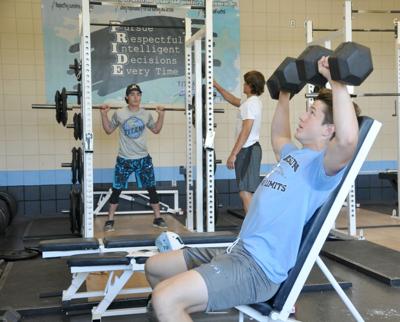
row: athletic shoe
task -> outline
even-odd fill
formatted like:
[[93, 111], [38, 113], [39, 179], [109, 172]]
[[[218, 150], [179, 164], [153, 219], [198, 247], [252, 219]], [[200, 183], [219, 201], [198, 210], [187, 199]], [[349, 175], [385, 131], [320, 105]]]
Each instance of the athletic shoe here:
[[159, 217], [160, 218], [155, 218], [153, 221], [153, 225], [154, 227], [163, 228], [168, 228], [166, 223], [163, 218]]
[[104, 231], [106, 232], [110, 232], [115, 230], [114, 227], [114, 220], [107, 220], [105, 223], [104, 227]]

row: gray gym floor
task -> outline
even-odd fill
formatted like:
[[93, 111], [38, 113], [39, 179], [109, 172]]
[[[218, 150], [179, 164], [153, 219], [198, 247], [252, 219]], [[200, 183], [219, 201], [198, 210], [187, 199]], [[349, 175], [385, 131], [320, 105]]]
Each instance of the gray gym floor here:
[[[4, 272], [0, 279], [0, 307], [8, 306], [25, 312], [23, 321], [57, 322], [62, 321], [91, 321], [89, 313], [81, 312], [77, 315], [66, 316], [60, 309], [60, 297], [39, 298], [46, 293], [59, 293], [70, 283], [70, 275], [63, 259], [45, 260], [37, 258], [24, 261], [10, 262], [5, 266], [3, 265]], [[400, 288], [390, 287], [370, 277], [328, 259], [323, 258], [333, 274], [346, 281], [352, 282], [352, 287], [345, 291], [366, 321], [383, 322], [400, 321]], [[296, 304], [296, 319], [310, 322], [353, 321], [351, 315], [334, 291], [324, 291], [301, 294]], [[6, 236], [0, 238], [1, 249], [22, 248], [22, 237], [28, 222], [23, 219], [16, 218], [15, 222], [8, 231]], [[210, 314], [193, 314], [194, 321], [237, 321], [238, 313], [232, 310], [226, 313]], [[105, 318], [101, 321], [140, 321], [144, 322], [152, 320], [147, 314], [121, 317]], [[35, 238], [30, 241], [35, 244]], [[384, 229], [380, 234], [385, 235]], [[47, 230], [45, 234], [52, 234]], [[66, 235], [69, 227], [66, 227]], [[38, 315], [39, 310], [43, 313]], [[60, 230], [58, 233], [63, 234]]]

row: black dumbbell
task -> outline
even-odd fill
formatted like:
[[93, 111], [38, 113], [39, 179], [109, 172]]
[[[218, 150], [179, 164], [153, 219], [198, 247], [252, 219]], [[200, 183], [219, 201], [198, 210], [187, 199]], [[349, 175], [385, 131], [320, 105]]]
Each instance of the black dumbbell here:
[[366, 79], [373, 70], [372, 58], [371, 53], [369, 48], [360, 44], [353, 42], [344, 42], [337, 47], [334, 52], [320, 46], [311, 46], [305, 49], [296, 62], [300, 79], [314, 85], [323, 87], [327, 81], [318, 71], [317, 61], [323, 56], [329, 56], [329, 63], [332, 80], [339, 81], [345, 84], [358, 86]]
[[373, 65], [371, 52], [369, 48], [360, 44], [353, 42], [344, 42], [337, 47], [333, 54], [329, 59], [329, 63], [332, 80], [336, 80], [348, 85], [358, 86], [368, 77], [373, 70]]
[[279, 94], [280, 90], [291, 93], [291, 97], [301, 91], [301, 89], [307, 84], [299, 78], [296, 62], [296, 58], [287, 57], [278, 67], [274, 72], [272, 76], [266, 82], [271, 98], [275, 99], [279, 99]]
[[313, 45], [306, 48], [299, 56], [296, 61], [296, 65], [298, 70], [299, 78], [303, 81], [321, 87], [326, 87], [327, 79], [318, 72], [318, 66], [317, 61], [323, 56], [332, 56], [333, 51], [321, 46], [317, 45]]

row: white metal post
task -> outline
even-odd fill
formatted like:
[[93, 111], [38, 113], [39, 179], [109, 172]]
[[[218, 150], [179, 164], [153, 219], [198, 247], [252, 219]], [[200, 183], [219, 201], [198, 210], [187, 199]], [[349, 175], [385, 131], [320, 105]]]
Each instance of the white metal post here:
[[[311, 43], [313, 42], [313, 24], [311, 20], [306, 20], [305, 24], [306, 34], [306, 44], [307, 46]], [[310, 108], [310, 107], [314, 101], [314, 99], [312, 98], [308, 98], [306, 102], [306, 105], [307, 109]], [[311, 84], [307, 84], [307, 93], [312, 93], [314, 89], [315, 86]]]
[[[397, 210], [396, 217], [400, 217], [400, 180], [399, 182], [400, 176], [400, 122], [399, 107], [400, 99], [398, 95], [396, 98], [396, 107], [397, 129], [397, 185], [397, 190], [398, 196], [397, 194], [398, 205]], [[400, 33], [400, 21], [395, 19], [395, 33], [396, 37], [395, 46], [396, 53], [395, 58], [396, 56], [397, 84], [397, 93], [400, 93]]]
[[89, 1], [85, 0], [82, 0], [82, 12], [80, 18], [80, 36], [81, 38], [80, 49], [82, 69], [82, 102], [83, 132], [82, 142], [83, 150], [84, 176], [82, 183], [84, 218], [83, 222], [82, 233], [85, 238], [89, 238], [94, 236], [93, 211], [93, 143], [92, 120], [92, 92], [91, 69], [91, 50], [90, 27], [90, 20]]
[[[206, 119], [206, 131], [207, 139], [210, 138], [214, 139], [214, 124], [213, 101], [213, 0], [206, 0], [206, 15], [205, 19], [206, 23], [205, 25], [206, 29], [205, 49], [206, 83], [206, 111], [204, 116]], [[215, 228], [215, 202], [214, 193], [215, 189], [214, 182], [215, 184], [214, 175], [214, 153], [213, 149], [207, 149], [206, 152], [206, 189], [207, 204], [206, 213], [207, 222], [206, 224], [208, 232], [214, 232]], [[212, 141], [212, 146], [214, 145]]]
[[[356, 225], [356, 208], [355, 187], [355, 183], [353, 183], [350, 189], [349, 193], [347, 197], [347, 203], [348, 225], [348, 234], [351, 236], [357, 236]], [[345, 41], [348, 42], [352, 41], [352, 4], [350, 0], [346, 0], [344, 8], [345, 24]], [[354, 86], [347, 86], [350, 94], [354, 94]]]
[[[186, 66], [185, 73], [185, 78], [186, 96], [185, 100], [186, 116], [186, 140], [187, 144], [186, 149], [186, 213], [187, 211], [186, 225], [187, 229], [193, 231], [193, 203], [193, 163], [192, 158], [193, 148], [192, 125], [192, 109], [190, 108], [192, 105], [192, 46], [185, 43], [185, 62]], [[187, 42], [191, 37], [191, 21], [189, 18], [185, 18], [185, 39]]]
[[196, 138], [196, 232], [203, 232], [203, 175], [203, 149], [202, 126], [202, 121], [203, 115], [202, 111], [203, 107], [202, 96], [202, 74], [201, 67], [202, 63], [201, 56], [201, 39], [197, 39], [194, 41], [195, 73], [195, 116]]
[[358, 311], [350, 300], [334, 277], [320, 257], [319, 256], [316, 258], [316, 262], [319, 267], [323, 273], [337, 293], [343, 302], [349, 310], [357, 322], [364, 322], [364, 320]]

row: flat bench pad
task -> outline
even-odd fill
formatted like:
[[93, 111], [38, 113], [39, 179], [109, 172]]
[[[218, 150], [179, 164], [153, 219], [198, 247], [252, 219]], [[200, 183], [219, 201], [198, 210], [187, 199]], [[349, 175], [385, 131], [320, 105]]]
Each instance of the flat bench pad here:
[[61, 239], [41, 241], [39, 244], [39, 248], [42, 252], [51, 251], [67, 251], [82, 250], [99, 249], [99, 241], [95, 238], [70, 238], [68, 239]]
[[[105, 248], [112, 248], [145, 247], [155, 246], [155, 239], [159, 236], [152, 234], [148, 234], [144, 235], [132, 235], [124, 236], [106, 237], [103, 241]], [[235, 241], [237, 237], [237, 233], [227, 232], [219, 232], [215, 233], [197, 233], [185, 235], [180, 235], [182, 240], [185, 245], [196, 244], [230, 243]]]
[[95, 266], [118, 265], [129, 265], [131, 260], [128, 256], [127, 258], [128, 252], [109, 252], [107, 253], [93, 254], [83, 255], [79, 255], [71, 256], [67, 261], [69, 267], [74, 267], [78, 266], [82, 267], [85, 266]]

